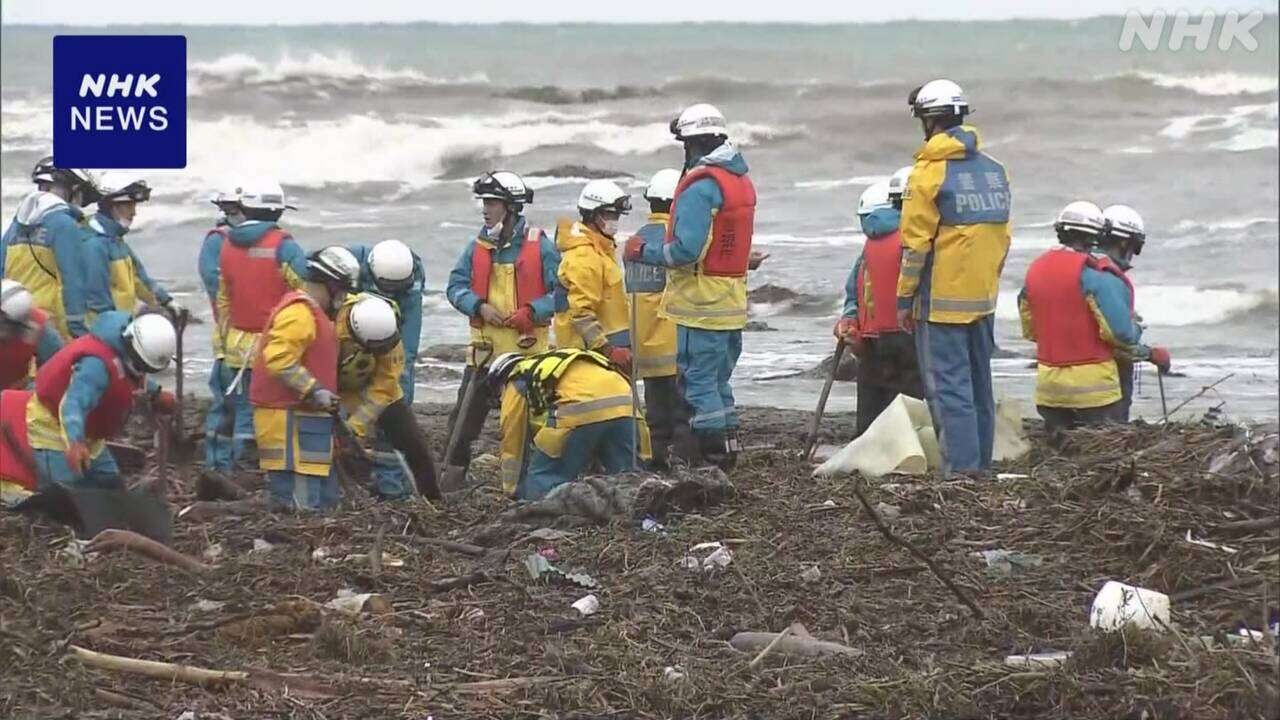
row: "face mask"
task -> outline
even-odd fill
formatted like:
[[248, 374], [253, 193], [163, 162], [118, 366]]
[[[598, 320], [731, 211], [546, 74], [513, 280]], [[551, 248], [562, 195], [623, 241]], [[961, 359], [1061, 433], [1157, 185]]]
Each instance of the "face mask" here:
[[115, 218], [116, 222], [120, 225], [122, 229], [126, 230], [130, 229], [134, 219]]
[[500, 221], [493, 226], [485, 228], [486, 237], [495, 239], [499, 237], [503, 228], [503, 223]]
[[602, 219], [600, 222], [600, 229], [603, 234], [611, 238], [615, 236], [618, 230], [619, 221], [615, 219]]

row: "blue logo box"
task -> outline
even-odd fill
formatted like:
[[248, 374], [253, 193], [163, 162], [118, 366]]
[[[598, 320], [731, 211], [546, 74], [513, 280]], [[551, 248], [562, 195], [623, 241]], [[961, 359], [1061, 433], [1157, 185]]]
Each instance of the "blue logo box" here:
[[62, 167], [101, 168], [185, 168], [187, 161], [186, 37], [178, 35], [60, 35], [53, 37], [53, 144], [55, 165]]

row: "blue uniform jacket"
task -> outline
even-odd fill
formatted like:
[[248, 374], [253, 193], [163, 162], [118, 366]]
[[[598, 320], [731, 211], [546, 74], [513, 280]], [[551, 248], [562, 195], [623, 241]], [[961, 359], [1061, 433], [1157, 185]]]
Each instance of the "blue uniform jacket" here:
[[[647, 264], [674, 267], [692, 264], [699, 261], [708, 238], [715, 211], [723, 207], [723, 195], [717, 182], [710, 178], [704, 178], [691, 184], [681, 192], [672, 221], [674, 241], [670, 244], [665, 244], [665, 238], [657, 240], [646, 238], [641, 260]], [[717, 165], [737, 175], [744, 175], [749, 171], [744, 158], [732, 145], [727, 142], [698, 160], [693, 165]]]
[[126, 258], [131, 258], [137, 278], [152, 294], [161, 305], [167, 304], [170, 298], [169, 293], [155, 283], [138, 257], [122, 238], [129, 231], [104, 212], [97, 212], [91, 220], [91, 226], [98, 232], [84, 244], [85, 291], [87, 308], [96, 314], [116, 309], [111, 290], [111, 263]]
[[[422, 325], [422, 300], [425, 287], [425, 271], [420, 257], [413, 252], [413, 283], [408, 289], [389, 298], [397, 304], [400, 314], [400, 330], [402, 343], [405, 353], [405, 363], [400, 379], [400, 384], [406, 398], [413, 398], [415, 363], [420, 345]], [[375, 282], [367, 260], [371, 248], [364, 245], [354, 245], [349, 248], [360, 263], [361, 271], [359, 282], [360, 290], [384, 295]]]
[[[61, 284], [63, 308], [68, 332], [74, 337], [85, 334], [86, 303], [81, 250], [85, 241], [95, 234], [81, 223], [84, 217], [82, 209], [61, 201], [57, 207], [39, 216], [37, 224], [42, 237], [38, 244], [48, 246], [54, 255]], [[8, 267], [8, 253], [16, 250], [13, 246], [19, 235], [33, 233], [36, 228], [25, 225], [15, 217], [0, 239], [0, 271]]]
[[[868, 240], [886, 235], [898, 230], [900, 221], [900, 211], [892, 208], [879, 208], [870, 213], [859, 216], [862, 230]], [[861, 253], [856, 261], [845, 283], [845, 299], [842, 311], [842, 318], [856, 318], [859, 305], [859, 299], [857, 289], [857, 279], [860, 273], [863, 260]]]
[[[63, 429], [70, 442], [85, 442], [85, 418], [97, 405], [110, 384], [110, 376], [104, 363], [96, 357], [83, 357], [75, 363], [69, 384], [60, 406], [60, 418]], [[126, 351], [122, 334], [132, 317], [120, 311], [110, 310], [99, 314], [90, 329], [92, 334], [107, 344], [123, 359]], [[152, 381], [148, 380], [148, 391], [154, 393], [160, 388]]]

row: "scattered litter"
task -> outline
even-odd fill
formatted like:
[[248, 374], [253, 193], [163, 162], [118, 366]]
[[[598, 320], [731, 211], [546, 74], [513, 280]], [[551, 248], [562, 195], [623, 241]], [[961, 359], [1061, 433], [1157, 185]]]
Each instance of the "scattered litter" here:
[[574, 572], [566, 572], [555, 565], [540, 553], [531, 553], [525, 557], [525, 567], [531, 578], [536, 580], [546, 575], [551, 575], [587, 589], [596, 589], [600, 586], [596, 580], [586, 573]]
[[331, 558], [332, 551], [327, 548], [322, 546], [323, 547], [318, 547], [313, 550], [311, 556], [312, 560], [318, 562], [327, 560]]
[[538, 554], [545, 558], [549, 561], [554, 563], [560, 559], [555, 548], [548, 546], [538, 550]]
[[[382, 555], [382, 568], [397, 568], [402, 567], [406, 564], [404, 560], [388, 553], [384, 552]], [[340, 562], [347, 563], [368, 563], [370, 559], [369, 554], [363, 553], [345, 555]], [[337, 562], [333, 558], [329, 562]]]
[[224, 554], [224, 546], [220, 543], [215, 543], [210, 545], [203, 551], [202, 556], [204, 559], [210, 562], [215, 562]]
[[[733, 555], [731, 551], [721, 543], [712, 541], [698, 544], [690, 548], [689, 553], [681, 559], [680, 565], [684, 568], [691, 570], [700, 570], [707, 572], [726, 567], [732, 562]], [[704, 554], [699, 559], [696, 554]]]
[[325, 604], [326, 608], [346, 613], [352, 615], [359, 615], [364, 613], [379, 614], [384, 614], [392, 612], [392, 606], [385, 596], [377, 593], [356, 593], [349, 589], [345, 588], [338, 591], [337, 597]]
[[665, 526], [650, 516], [646, 516], [642, 521], [641, 526], [643, 531], [652, 532], [665, 533]]
[[499, 458], [491, 453], [483, 453], [472, 459], [470, 464], [472, 468], [480, 470], [493, 470], [498, 468], [499, 464]]
[[1139, 628], [1162, 629], [1170, 623], [1170, 596], [1153, 590], [1131, 586], [1115, 581], [1108, 581], [1099, 592], [1093, 602], [1090, 615], [1090, 626], [1107, 631], [1118, 630], [1129, 624]]
[[973, 552], [973, 556], [982, 558], [986, 563], [987, 569], [1000, 576], [1009, 576], [1029, 568], [1038, 567], [1042, 564], [1042, 560], [1039, 556], [1001, 549]]
[[663, 671], [663, 678], [665, 681], [675, 683], [683, 680], [688, 676], [682, 666], [677, 665], [675, 666], [666, 666]]
[[1226, 545], [1215, 543], [1205, 540], [1193, 538], [1190, 528], [1186, 532], [1185, 539], [1188, 543], [1199, 546], [1222, 551], [1229, 554], [1234, 554], [1238, 552], [1238, 549]]
[[821, 579], [821, 571], [817, 565], [813, 565], [803, 571], [800, 576], [803, 581], [807, 583], [815, 583]]
[[253, 541], [253, 546], [251, 552], [269, 552], [275, 548], [275, 545], [261, 538], [255, 538]]
[[66, 544], [58, 553], [67, 567], [78, 568], [85, 566], [86, 556], [83, 549], [88, 545], [88, 541], [79, 540], [72, 538]]
[[824, 507], [834, 508], [838, 506], [835, 501], [831, 499], [827, 499], [823, 504]]
[[583, 616], [589, 616], [595, 613], [599, 608], [600, 604], [598, 598], [593, 594], [589, 594], [574, 602], [571, 606], [575, 609]]
[[193, 606], [194, 609], [201, 612], [216, 612], [222, 609], [228, 603], [221, 601], [215, 601], [201, 598]]
[[459, 614], [459, 619], [468, 622], [476, 623], [486, 618], [483, 609], [476, 607], [471, 607]]
[[1028, 474], [1014, 473], [997, 473], [996, 479], [1000, 481], [1015, 480], [1029, 479], [1032, 477]]
[[1073, 654], [1069, 651], [1050, 651], [1041, 653], [1007, 656], [1004, 661], [1005, 666], [1021, 668], [1053, 668], [1061, 666]]
[[879, 501], [874, 508], [883, 519], [889, 521], [894, 521], [901, 515], [901, 511], [900, 507]]

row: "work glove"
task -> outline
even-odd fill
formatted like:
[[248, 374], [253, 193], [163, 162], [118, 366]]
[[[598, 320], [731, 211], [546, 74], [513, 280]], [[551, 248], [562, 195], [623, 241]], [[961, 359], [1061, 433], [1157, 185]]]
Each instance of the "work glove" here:
[[90, 450], [86, 442], [82, 441], [70, 443], [64, 453], [69, 468], [77, 475], [83, 475], [89, 467], [91, 462], [91, 455]]
[[162, 307], [166, 310], [175, 326], [180, 326], [185, 323], [189, 313], [189, 311], [176, 300], [171, 297]]
[[843, 317], [838, 320], [833, 329], [833, 335], [838, 339], [842, 339], [847, 341], [858, 334], [857, 318]]
[[908, 332], [913, 332], [915, 328], [915, 320], [911, 308], [897, 310], [897, 320], [899, 327]]
[[317, 388], [310, 393], [307, 399], [307, 404], [316, 410], [331, 413], [336, 413], [340, 406], [340, 399], [338, 395], [324, 388]]
[[534, 323], [533, 310], [531, 306], [525, 305], [514, 312], [507, 320], [507, 325], [516, 330], [522, 335], [532, 335], [535, 326]]
[[164, 415], [170, 415], [174, 413], [176, 409], [176, 397], [172, 392], [165, 390], [158, 390], [151, 398], [151, 407], [154, 412]]
[[624, 260], [633, 261], [637, 261], [641, 259], [644, 251], [644, 239], [638, 235], [632, 235], [626, 242], [624, 248]]
[[629, 348], [623, 347], [616, 347], [610, 346], [606, 354], [611, 363], [628, 375], [631, 373], [632, 365], [632, 354]]
[[1150, 349], [1149, 357], [1149, 361], [1157, 367], [1158, 371], [1162, 374], [1168, 374], [1171, 367], [1171, 356], [1169, 351], [1163, 347], [1156, 346]]
[[497, 326], [505, 326], [507, 322], [507, 318], [502, 315], [498, 310], [488, 303], [481, 303], [479, 310], [479, 315], [486, 324]]
[[759, 268], [762, 263], [770, 257], [770, 253], [763, 253], [759, 251], [752, 250], [749, 254], [748, 270], [755, 270]]

